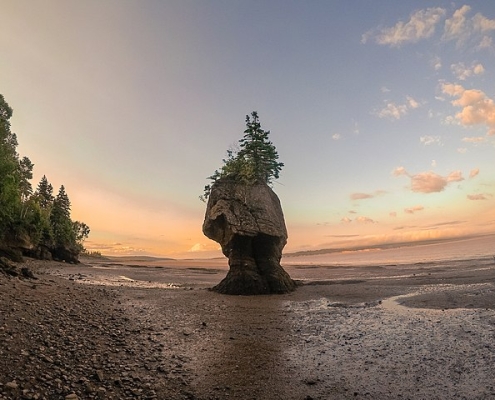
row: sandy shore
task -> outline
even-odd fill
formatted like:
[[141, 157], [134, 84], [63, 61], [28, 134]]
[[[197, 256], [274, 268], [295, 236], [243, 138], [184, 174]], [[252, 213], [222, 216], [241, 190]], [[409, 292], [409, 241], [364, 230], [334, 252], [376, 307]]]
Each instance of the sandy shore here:
[[0, 341], [4, 344], [0, 351], [0, 399], [22, 398], [31, 399], [101, 398], [112, 399], [374, 399], [495, 399], [495, 264], [492, 258], [465, 261], [365, 267], [330, 267], [310, 265], [292, 265], [285, 267], [292, 277], [305, 283], [294, 292], [286, 295], [249, 297], [220, 295], [206, 290], [225, 276], [227, 266], [223, 260], [208, 262], [171, 261], [159, 263], [105, 261], [76, 266], [30, 260], [27, 264], [40, 279], [34, 280], [0, 277]]

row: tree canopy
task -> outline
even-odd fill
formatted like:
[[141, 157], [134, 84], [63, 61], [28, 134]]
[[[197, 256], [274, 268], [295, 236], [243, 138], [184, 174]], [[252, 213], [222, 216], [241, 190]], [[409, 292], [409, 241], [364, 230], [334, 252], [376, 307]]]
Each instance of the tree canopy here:
[[253, 184], [260, 182], [271, 184], [274, 179], [278, 179], [281, 170], [284, 164], [278, 161], [279, 156], [275, 147], [269, 139], [270, 131], [262, 130], [257, 111], [253, 111], [250, 115], [246, 115], [246, 129], [243, 137], [239, 141], [239, 150], [227, 150], [227, 159], [223, 160], [224, 164], [220, 169], [215, 171], [208, 179], [212, 180], [212, 184], [206, 185], [204, 189], [204, 194], [200, 198], [204, 201], [208, 198], [211, 190], [211, 186], [219, 179], [229, 179], [237, 181], [244, 184]]
[[28, 157], [20, 157], [17, 151], [17, 137], [10, 129], [10, 119], [14, 112], [0, 93], [0, 250], [8, 248], [18, 248], [24, 251], [29, 251], [29, 255], [34, 256], [41, 254], [39, 249], [44, 248], [53, 253], [57, 249], [64, 248], [77, 255], [83, 248], [83, 242], [89, 234], [89, 227], [84, 223], [72, 220], [70, 214], [70, 201], [62, 184], [56, 197], [53, 196], [53, 187], [43, 175], [34, 194], [30, 180], [33, 176], [33, 164]]

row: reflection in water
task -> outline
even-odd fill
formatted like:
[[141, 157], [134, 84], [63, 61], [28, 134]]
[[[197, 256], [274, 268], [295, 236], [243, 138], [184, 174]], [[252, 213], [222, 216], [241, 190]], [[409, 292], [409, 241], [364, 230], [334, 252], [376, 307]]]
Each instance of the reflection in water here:
[[[280, 393], [284, 385], [280, 382], [270, 384], [283, 378], [282, 368], [284, 364], [282, 343], [285, 343], [280, 336], [289, 330], [286, 317], [280, 300], [275, 296], [240, 297], [228, 296], [216, 314], [217, 318], [214, 324], [219, 329], [212, 328], [220, 334], [212, 340], [202, 344], [202, 356], [193, 362], [193, 369], [202, 371], [201, 376], [193, 384], [200, 394], [209, 389], [210, 395], [227, 396], [250, 399], [261, 398], [288, 398], [286, 393]], [[267, 388], [273, 388], [273, 393], [266, 394]]]

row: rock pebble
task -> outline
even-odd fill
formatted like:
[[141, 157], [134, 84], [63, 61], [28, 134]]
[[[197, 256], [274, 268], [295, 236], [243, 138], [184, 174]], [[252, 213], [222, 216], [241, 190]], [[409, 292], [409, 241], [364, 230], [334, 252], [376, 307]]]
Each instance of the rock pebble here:
[[[0, 376], [0, 399], [48, 400], [101, 399], [138, 399], [187, 398], [187, 394], [182, 393], [183, 381], [187, 379], [186, 373], [179, 368], [178, 379], [167, 376], [173, 364], [161, 356], [161, 345], [145, 340], [148, 333], [142, 329], [137, 321], [131, 319], [124, 308], [118, 304], [118, 292], [104, 287], [83, 286], [36, 270], [37, 281], [25, 279], [20, 275], [0, 275]], [[28, 269], [32, 275], [32, 267], [44, 262], [32, 261]]]

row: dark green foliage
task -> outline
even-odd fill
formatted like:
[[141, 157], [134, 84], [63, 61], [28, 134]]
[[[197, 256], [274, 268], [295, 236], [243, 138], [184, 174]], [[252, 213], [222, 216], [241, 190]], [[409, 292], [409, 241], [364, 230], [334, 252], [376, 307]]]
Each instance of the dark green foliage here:
[[89, 228], [85, 223], [70, 220], [70, 201], [62, 185], [56, 198], [53, 197], [53, 188], [44, 175], [33, 194], [31, 182], [33, 175], [33, 164], [28, 157], [20, 158], [16, 150], [18, 145], [16, 135], [10, 131], [10, 119], [12, 115], [12, 110], [0, 94], [0, 249], [21, 249], [35, 254], [41, 254], [42, 247], [52, 252], [63, 248], [77, 255], [83, 248], [82, 244], [89, 234]]
[[45, 210], [49, 210], [54, 200], [53, 193], [53, 187], [48, 181], [45, 174], [41, 179], [38, 185], [37, 189], [35, 193], [35, 197], [37, 201], [41, 208]]
[[253, 111], [250, 116], [246, 115], [246, 127], [243, 138], [239, 140], [239, 151], [227, 150], [227, 159], [223, 160], [224, 164], [220, 169], [215, 171], [213, 175], [208, 178], [212, 180], [212, 184], [205, 186], [204, 195], [199, 198], [204, 201], [208, 198], [211, 190], [211, 185], [222, 178], [235, 180], [248, 185], [260, 182], [271, 184], [274, 179], [278, 179], [281, 170], [284, 164], [278, 161], [279, 156], [274, 145], [269, 139], [270, 132], [262, 130], [257, 112]]

